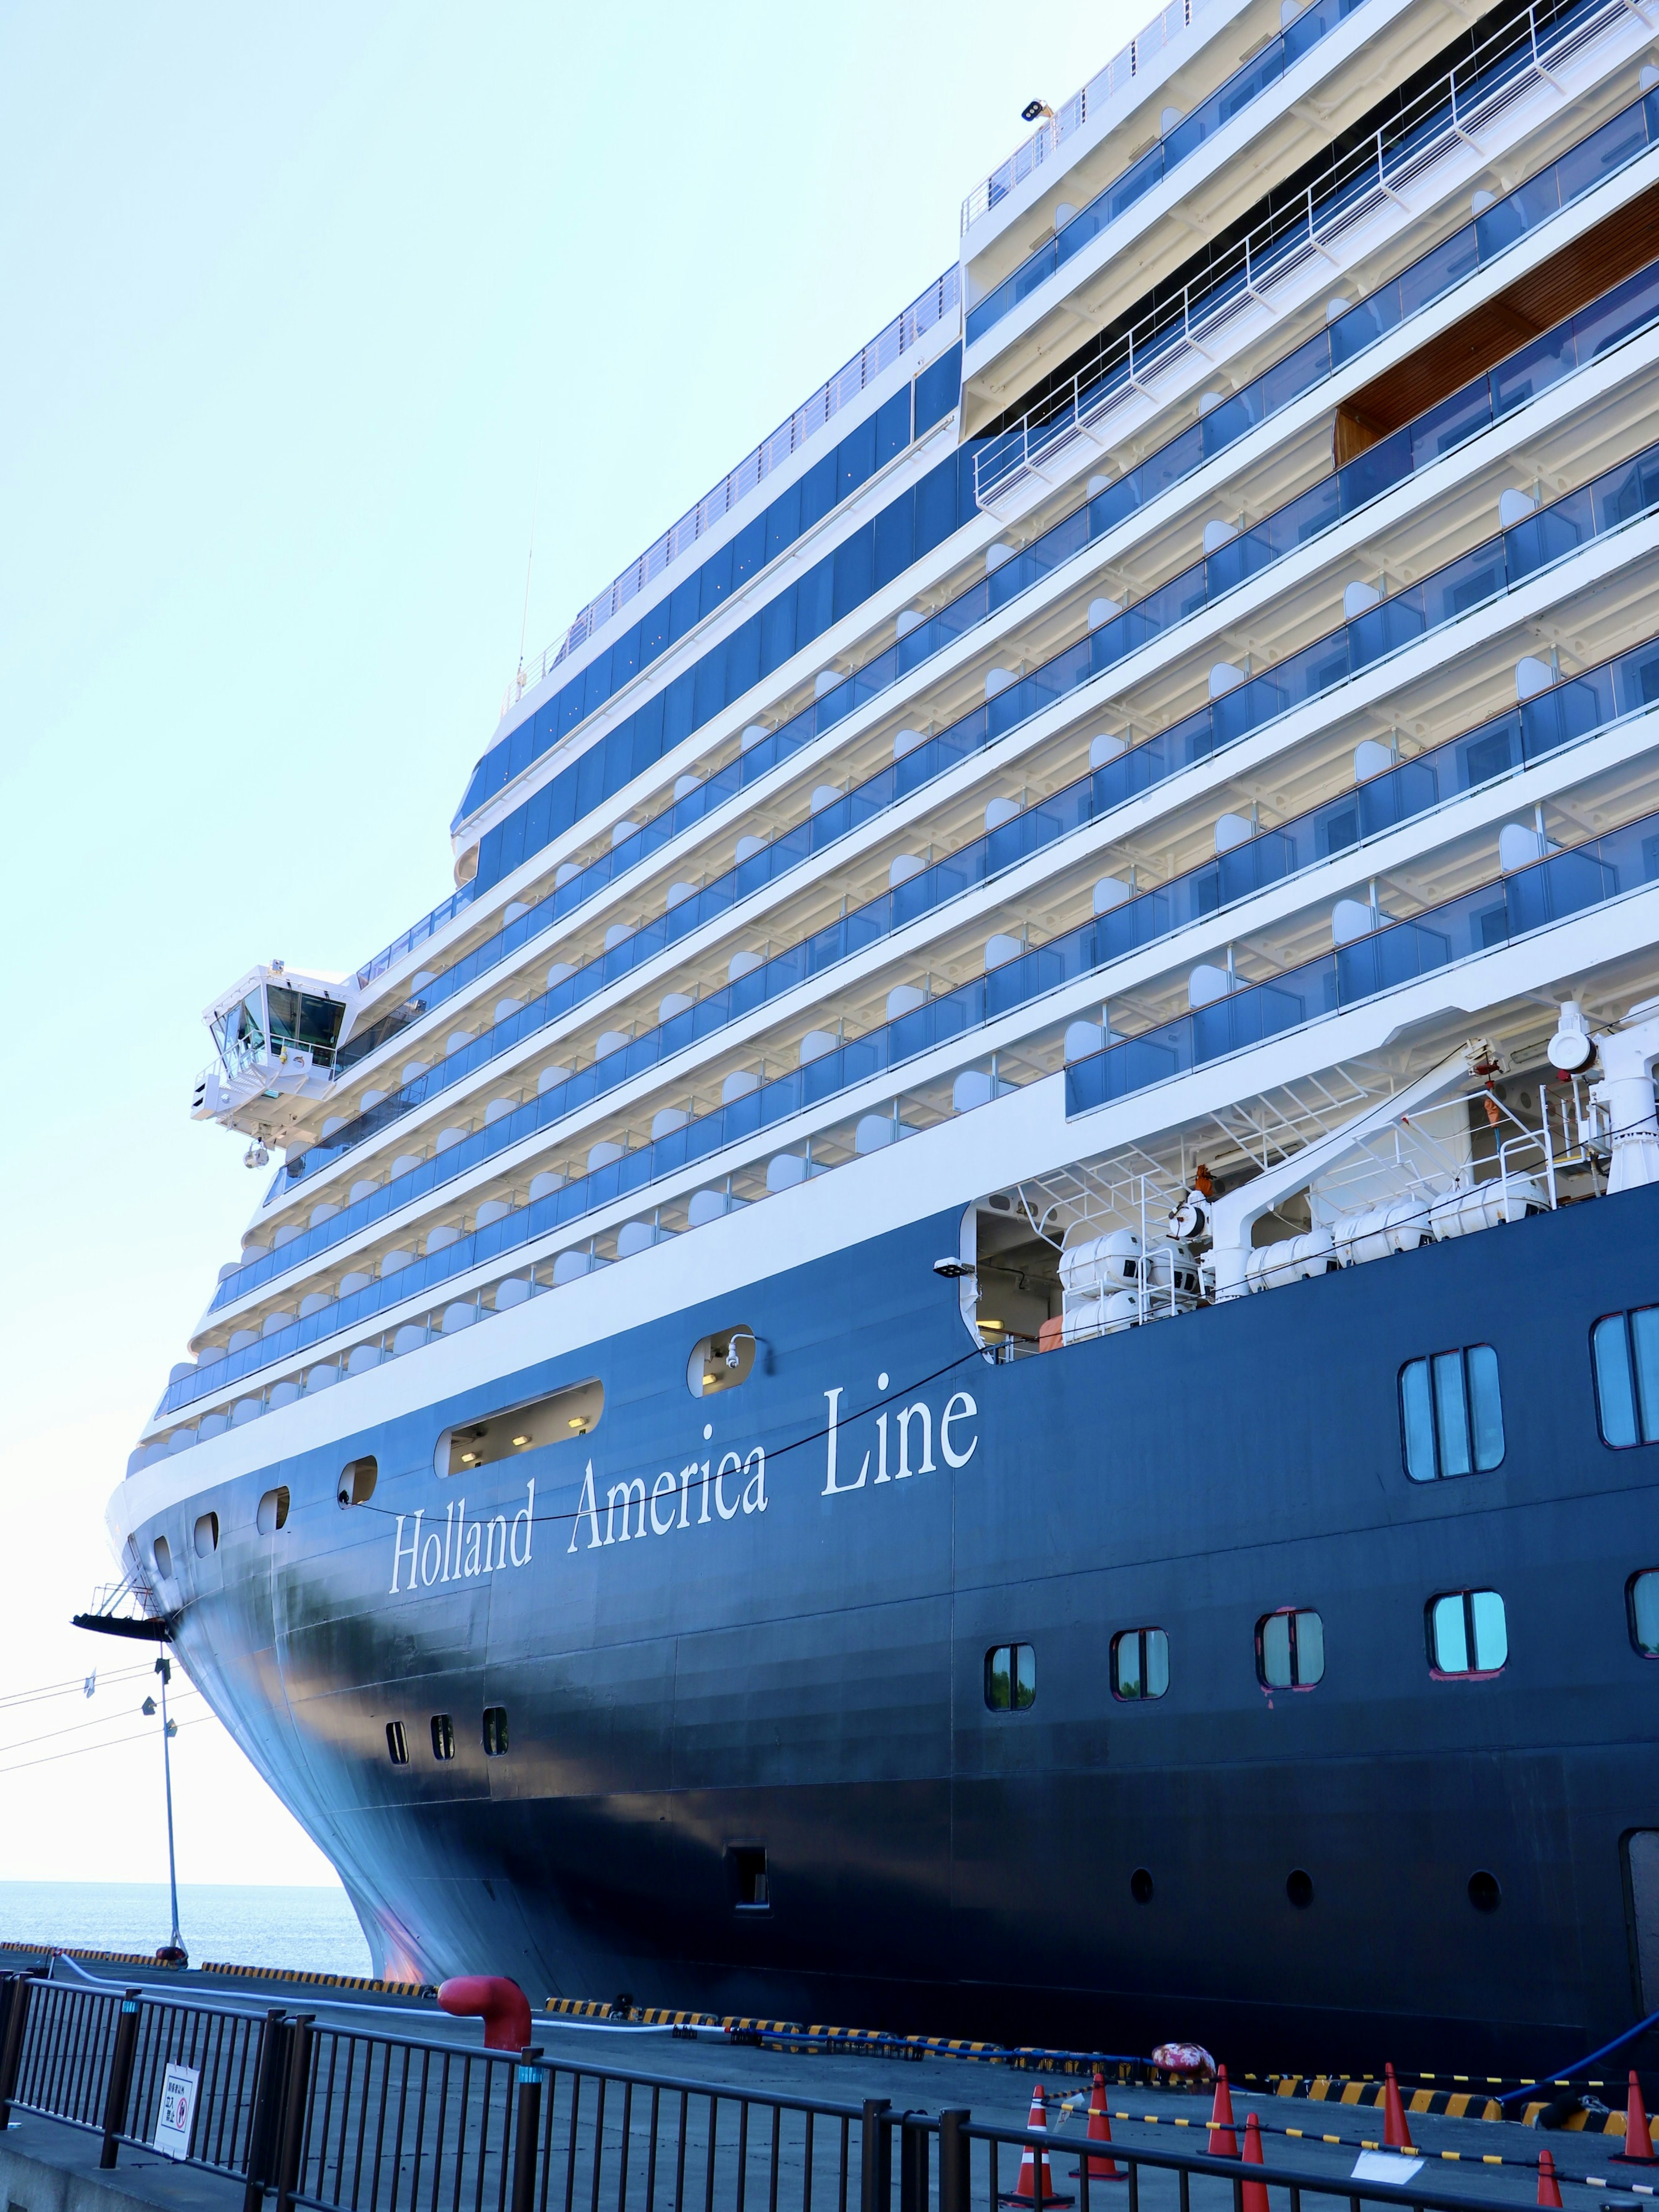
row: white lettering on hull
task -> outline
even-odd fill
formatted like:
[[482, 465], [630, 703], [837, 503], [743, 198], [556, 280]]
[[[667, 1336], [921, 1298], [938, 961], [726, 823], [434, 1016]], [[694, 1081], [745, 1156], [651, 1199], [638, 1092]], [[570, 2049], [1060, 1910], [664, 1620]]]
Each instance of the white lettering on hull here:
[[[736, 1449], [647, 1477], [635, 1474], [605, 1485], [603, 1496], [592, 1458], [585, 1463], [566, 1555], [734, 1524], [767, 1514], [769, 1504], [765, 1449], [757, 1443], [744, 1453]], [[855, 1478], [844, 1479], [854, 1450], [842, 1438], [843, 1385], [826, 1391], [825, 1477], [820, 1495], [837, 1498], [936, 1474], [939, 1459], [952, 1472], [966, 1468], [977, 1451], [977, 1405], [968, 1391], [955, 1392], [938, 1414], [923, 1397], [896, 1409], [885, 1405], [874, 1417], [875, 1442], [864, 1447]], [[510, 1519], [504, 1510], [469, 1517], [466, 1497], [447, 1503], [441, 1533], [424, 1507], [395, 1517], [391, 1595], [395, 1595], [531, 1565], [536, 1482], [526, 1483], [526, 1503]]]

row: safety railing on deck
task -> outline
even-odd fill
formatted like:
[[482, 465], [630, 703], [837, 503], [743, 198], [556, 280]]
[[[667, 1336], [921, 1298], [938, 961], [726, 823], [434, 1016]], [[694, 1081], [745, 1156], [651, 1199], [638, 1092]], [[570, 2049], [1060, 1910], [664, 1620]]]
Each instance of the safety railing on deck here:
[[542, 681], [552, 667], [582, 644], [720, 520], [924, 335], [956, 310], [959, 294], [959, 270], [954, 264], [820, 387], [578, 615], [560, 641], [543, 653], [534, 671], [524, 671], [528, 684]]
[[1239, 2212], [1267, 2200], [1266, 2185], [1288, 2189], [1290, 2212], [1304, 2212], [1304, 2199], [1418, 2208], [1418, 2212], [1467, 2212], [1468, 2201], [1409, 2185], [1417, 2169], [1402, 2165], [1406, 2186], [1327, 2169], [1056, 2139], [1046, 2131], [975, 2122], [969, 2108], [896, 2112], [885, 2098], [848, 2103], [552, 2059], [533, 2046], [517, 2055], [396, 2037], [307, 2015], [153, 2002], [143, 1994], [61, 1989], [24, 1977], [9, 1978], [0, 2005], [0, 2114], [31, 2112], [101, 2136], [103, 2166], [152, 2142], [169, 2063], [198, 2074], [184, 2161], [241, 2193], [243, 2212], [304, 2206], [319, 2212], [417, 2212], [421, 2206], [487, 2212], [995, 2212], [995, 2208], [1116, 2203], [1139, 2212], [1142, 2189], [1177, 2196], [1182, 2212]]
[[[449, 969], [422, 985], [422, 1014], [567, 915], [842, 719], [1031, 587], [1088, 541], [1188, 476], [1516, 244], [1594, 186], [1613, 178], [1659, 140], [1659, 100], [1651, 94], [1631, 106], [1257, 378], [995, 570], [688, 794], [609, 849]], [[976, 457], [976, 496], [988, 502], [1075, 436], [1096, 396], [1109, 399], [1093, 369]], [[462, 913], [476, 895], [469, 884], [441, 902], [357, 969], [363, 988]], [[322, 1146], [277, 1174], [267, 1202], [334, 1156]], [[343, 1049], [343, 1066], [373, 1049], [365, 1032]], [[405, 1024], [394, 1016], [383, 1025], [387, 1036]]]
[[[1211, 345], [1212, 333], [1419, 178], [1440, 159], [1496, 117], [1606, 28], [1630, 19], [1622, 0], [1577, 0], [1575, 5], [1538, 0], [1532, 9], [1343, 159], [1333, 171], [1279, 208], [1195, 280], [1158, 306], [1063, 386], [1044, 395], [1018, 422], [986, 443], [975, 457], [976, 495], [982, 506], [1030, 474], [1057, 465], [1061, 450], [1165, 369]], [[1533, 213], [1525, 185], [1510, 197], [1528, 224], [1556, 210], [1565, 195], [1553, 197]]]

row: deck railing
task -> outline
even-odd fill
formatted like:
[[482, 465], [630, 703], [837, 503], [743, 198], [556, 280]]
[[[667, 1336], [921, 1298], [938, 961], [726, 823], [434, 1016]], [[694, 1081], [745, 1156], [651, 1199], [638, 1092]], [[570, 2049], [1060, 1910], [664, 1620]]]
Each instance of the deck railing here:
[[[1418, 2169], [1402, 2165], [1403, 2187], [1351, 2174], [1112, 2143], [1113, 2176], [1101, 2174], [1087, 2140], [975, 2122], [968, 2108], [896, 2112], [884, 2098], [854, 2104], [549, 2057], [536, 2046], [516, 2054], [392, 2036], [356, 2024], [219, 2003], [190, 2004], [11, 1976], [0, 1987], [0, 2115], [33, 2113], [101, 2137], [100, 2165], [114, 2167], [123, 2150], [151, 2148], [168, 2066], [183, 2065], [198, 2075], [183, 2162], [225, 2184], [225, 2205], [260, 2212], [269, 2196], [283, 2212], [893, 2212], [896, 2184], [899, 2212], [994, 2212], [997, 2206], [1119, 2205], [1139, 2212], [1143, 2188], [1187, 2212], [1243, 2212], [1260, 2185], [1288, 2191], [1290, 2212], [1327, 2200], [1352, 2212], [1370, 2204], [1466, 2212], [1470, 2201], [1409, 2185]], [[1521, 2212], [1528, 2198], [1485, 2199], [1493, 2212]]]

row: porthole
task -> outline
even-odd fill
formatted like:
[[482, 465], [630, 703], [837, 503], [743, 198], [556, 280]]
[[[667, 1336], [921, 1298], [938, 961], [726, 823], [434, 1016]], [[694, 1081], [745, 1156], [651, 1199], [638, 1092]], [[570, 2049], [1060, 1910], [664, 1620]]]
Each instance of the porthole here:
[[687, 1366], [687, 1385], [693, 1397], [702, 1397], [741, 1386], [753, 1370], [757, 1342], [753, 1331], [742, 1324], [713, 1333], [694, 1346]]
[[493, 1707], [483, 1710], [482, 1728], [483, 1745], [486, 1756], [494, 1758], [505, 1755], [508, 1749], [507, 1713], [505, 1708]]
[[1488, 1870], [1481, 1869], [1472, 1874], [1468, 1883], [1468, 1893], [1470, 1903], [1478, 1911], [1486, 1913], [1494, 1912], [1501, 1903], [1502, 1891], [1498, 1877]]
[[444, 1430], [436, 1443], [434, 1464], [440, 1477], [464, 1475], [501, 1461], [522, 1457], [538, 1449], [590, 1435], [599, 1424], [604, 1410], [605, 1389], [602, 1382], [592, 1378], [532, 1401]]
[[337, 1490], [337, 1502], [342, 1510], [365, 1504], [374, 1494], [378, 1475], [378, 1463], [375, 1456], [368, 1455], [349, 1462], [341, 1472]]
[[1296, 1869], [1291, 1871], [1287, 1879], [1285, 1887], [1287, 1897], [1292, 1906], [1299, 1910], [1306, 1910], [1314, 1900], [1315, 1890], [1311, 1877], [1304, 1869]]
[[198, 1517], [194, 1526], [194, 1547], [198, 1557], [209, 1557], [217, 1550], [220, 1534], [219, 1516], [216, 1511], [210, 1511]]
[[402, 1766], [410, 1763], [405, 1733], [402, 1722], [396, 1720], [386, 1723], [386, 1730], [388, 1753], [392, 1765]]
[[447, 1714], [437, 1714], [431, 1717], [430, 1729], [434, 1759], [441, 1763], [453, 1759], [455, 1746], [453, 1717]]
[[151, 1548], [154, 1565], [159, 1575], [164, 1578], [171, 1578], [173, 1567], [169, 1544], [165, 1535], [158, 1534], [153, 1540]]
[[284, 1484], [265, 1492], [259, 1500], [256, 1513], [256, 1524], [258, 1533], [266, 1535], [284, 1528], [289, 1516], [291, 1493]]
[[1131, 1875], [1129, 1886], [1132, 1896], [1137, 1904], [1145, 1905], [1151, 1903], [1154, 1894], [1154, 1882], [1149, 1870], [1144, 1867], [1136, 1869]]

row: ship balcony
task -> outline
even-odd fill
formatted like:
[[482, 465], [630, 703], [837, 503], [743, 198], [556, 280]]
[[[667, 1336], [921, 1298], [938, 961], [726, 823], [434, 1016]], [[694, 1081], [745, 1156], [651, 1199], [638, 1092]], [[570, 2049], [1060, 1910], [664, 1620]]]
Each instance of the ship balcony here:
[[[858, 1118], [826, 1114], [805, 1127], [795, 1085], [757, 1103], [702, 1154], [691, 1141], [641, 1146], [440, 1253], [298, 1323], [288, 1322], [248, 1350], [176, 1378], [157, 1411], [158, 1433], [138, 1461], [337, 1382], [348, 1374], [452, 1334], [545, 1288], [555, 1288], [757, 1199], [994, 1101], [1002, 1092], [997, 1035], [1007, 1018], [988, 1021], [979, 1039], [990, 1051], [989, 1074], [965, 1097], [950, 1067], [967, 1061], [959, 1032], [943, 1054], [926, 1042], [886, 1109], [873, 1110], [888, 1074], [873, 1069], [846, 1103]], [[1650, 816], [1585, 854], [1553, 855], [1500, 885], [1474, 884], [1457, 898], [1456, 931], [1474, 939], [1397, 974], [1334, 967], [1335, 994], [1322, 989], [1279, 1021], [1247, 1034], [1250, 1009], [1285, 999], [1301, 971], [1280, 969], [1228, 994], [1229, 1018], [1206, 1025], [1187, 1018], [1191, 1066], [1213, 1065], [1217, 1074], [1188, 1104], [1233, 1099], [1239, 1082], [1263, 1085], [1381, 1044], [1402, 1019], [1419, 1027], [1444, 1019], [1447, 967], [1485, 960], [1484, 980], [1457, 981], [1463, 1007], [1526, 1000], [1538, 965], [1528, 941], [1541, 928], [1561, 932], [1557, 962], [1576, 975], [1651, 952], [1653, 882], [1642, 872], [1659, 831]], [[1139, 1076], [1109, 1100], [1115, 1131], [1127, 1137], [1126, 1102], [1142, 1127], [1157, 1127], [1158, 1100], [1138, 1107], [1135, 1095], [1180, 1071], [1143, 1056]], [[1008, 1055], [1029, 1085], [1058, 1071], [1058, 1038]], [[1407, 923], [1419, 947], [1449, 915], [1445, 901]], [[1572, 861], [1560, 899], [1544, 890], [1529, 906], [1525, 888]], [[228, 1407], [239, 1383], [287, 1366], [294, 1370]], [[214, 1397], [227, 1405], [197, 1427], [191, 1408]], [[1261, 1067], [1230, 1064], [1261, 1049], [1268, 1056]], [[1066, 1082], [1086, 1085], [1088, 1062], [1079, 1062]], [[360, 1340], [354, 1349], [337, 1349], [343, 1334]], [[773, 1173], [785, 1161], [794, 1163], [793, 1177]], [[1628, 864], [1634, 887], [1617, 879]]]
[[1025, 185], [969, 228], [963, 242], [965, 315], [964, 393], [968, 428], [1001, 406], [1033, 370], [1119, 316], [1147, 286], [1165, 280], [1191, 256], [1194, 239], [1223, 231], [1261, 194], [1294, 173], [1375, 105], [1381, 92], [1431, 62], [1453, 27], [1446, 18], [1379, 0], [1326, 0], [1283, 11], [1270, 0], [1246, 0], [1200, 42], [1189, 32], [1190, 58], [1135, 82], [1092, 125], [1073, 136]]
[[[500, 1060], [500, 1073], [495, 1079], [507, 1094], [491, 1102], [491, 1111], [509, 1112], [515, 1086], [522, 1087], [526, 1054], [523, 1048], [544, 1028], [550, 1031], [550, 1048], [567, 1059], [574, 1034], [569, 1018], [580, 1006], [584, 994], [576, 977], [562, 977], [527, 1006], [508, 1001], [497, 1008], [497, 1021], [481, 1036], [451, 1035], [449, 1055], [439, 1066], [417, 1072], [404, 1095], [337, 1134], [342, 1150], [383, 1133], [398, 1115], [430, 1107], [446, 1089], [466, 1087], [487, 1063]], [[1431, 626], [1428, 584], [1392, 592], [1384, 601], [1370, 584], [1346, 584], [1327, 568], [1315, 574], [1300, 597], [1280, 592], [1270, 604], [1282, 629], [1271, 640], [1268, 657], [1273, 666], [1305, 660], [1310, 651], [1328, 655], [1337, 635], [1356, 667], [1370, 664], [1402, 623], [1407, 635], [1414, 624]], [[1382, 572], [1392, 568], [1407, 575], [1448, 568], [1444, 555], [1451, 553], [1449, 569], [1431, 589], [1439, 594], [1434, 604], [1457, 611], [1456, 603], [1490, 563], [1492, 544], [1489, 534], [1505, 469], [1500, 462], [1476, 472], [1431, 503], [1407, 514], [1405, 523], [1417, 536], [1387, 542]], [[1154, 698], [1141, 717], [1146, 726], [1176, 725], [1177, 741], [1188, 744], [1194, 759], [1210, 752], [1224, 739], [1230, 721], [1237, 723], [1235, 737], [1252, 726], [1251, 715], [1260, 720], [1263, 703], [1273, 704], [1275, 686], [1285, 679], [1268, 673], [1245, 684], [1246, 671], [1227, 662], [1228, 673], [1242, 688], [1231, 704], [1224, 690], [1206, 708], [1192, 710], [1190, 695], [1194, 683], [1204, 684], [1203, 670], [1177, 665], [1165, 673], [1164, 696]], [[1568, 480], [1584, 473], [1586, 451], [1595, 460], [1599, 445], [1629, 443], [1626, 403], [1615, 393], [1601, 412], [1587, 405], [1565, 410], [1575, 452], [1566, 459], [1534, 442], [1534, 452], [1544, 453], [1547, 468], [1558, 461]], [[665, 1000], [658, 1018], [672, 1034], [678, 1008], [696, 1003], [696, 1033], [705, 1036], [723, 1017], [710, 1002], [727, 982], [735, 982], [738, 959], [732, 959], [731, 976], [708, 973], [709, 937], [704, 932], [702, 974], [677, 973], [678, 996]], [[663, 1048], [651, 1042], [656, 1029], [647, 1018], [643, 1037], [635, 1035], [642, 1009], [623, 1009], [614, 992], [605, 997], [607, 1028], [599, 1040], [595, 1058], [626, 1048], [628, 1055], [610, 1072], [614, 1081], [624, 1066], [638, 1064], [638, 1052], [653, 1054]], [[588, 993], [623, 976], [635, 962], [649, 969], [672, 943], [659, 927], [648, 926], [644, 933], [616, 945], [602, 957], [599, 971], [587, 977]], [[976, 801], [959, 789], [947, 808], [926, 825], [927, 836], [901, 833], [908, 844], [923, 846], [922, 854], [899, 854], [886, 863], [892, 880], [901, 861], [908, 860], [908, 873], [921, 874], [939, 835], [954, 845]], [[805, 871], [768, 916], [775, 930], [798, 931], [807, 921], [819, 919], [825, 892], [824, 878]], [[856, 893], [868, 886], [859, 882], [860, 860], [843, 854], [835, 878], [837, 890]], [[1102, 654], [1099, 634], [1084, 641], [1077, 680], [1088, 682], [1097, 658], [1103, 658], [1109, 670], [1112, 654]], [[1517, 574], [1529, 574], [1537, 565], [1537, 552], [1523, 531], [1513, 535]], [[1599, 525], [1593, 495], [1587, 527], [1590, 535], [1616, 518], [1617, 495], [1612, 509], [1604, 488]], [[886, 857], [866, 848], [861, 859], [865, 875]], [[1065, 687], [1052, 685], [1046, 697], [1040, 690], [1035, 706], [1041, 712]], [[697, 944], [690, 935], [681, 941], [682, 959], [697, 955]], [[1164, 743], [1160, 757], [1167, 762], [1178, 757], [1179, 744]], [[1370, 611], [1357, 611], [1347, 602], [1356, 587]], [[716, 913], [730, 911], [733, 896], [730, 890], [716, 902]], [[1238, 547], [1232, 544], [1216, 559], [1224, 570]], [[1548, 529], [1563, 527], [1565, 514], [1553, 511]], [[1134, 716], [1127, 714], [1118, 720], [1133, 733]], [[553, 1079], [562, 1084], [568, 1078], [568, 1068], [560, 1068]], [[1012, 803], [1000, 797], [990, 802], [994, 810]], [[788, 963], [773, 962], [775, 973], [785, 974]], [[744, 958], [757, 968], [760, 957], [745, 955]], [[1304, 647], [1302, 640], [1311, 636], [1313, 647]], [[760, 986], [751, 986], [750, 1002]]]
[[[487, 921], [469, 943], [443, 947], [436, 970], [422, 970], [409, 987], [418, 995], [353, 1038], [349, 1061], [365, 1055], [586, 904], [672, 842], [681, 853], [697, 826], [757, 782], [769, 770], [942, 650], [975, 621], [987, 622], [1066, 563], [1094, 526], [1079, 509], [1017, 552], [994, 546], [985, 577], [914, 620], [896, 644], [822, 693], [768, 735], [751, 726], [730, 761], [641, 826], [621, 823], [621, 834], [580, 866], [565, 860], [538, 903], [508, 903], [504, 919]], [[1528, 263], [1527, 241], [1563, 220], [1570, 232], [1583, 226], [1555, 211], [1571, 204], [1587, 177], [1607, 183], [1645, 147], [1651, 120], [1639, 101], [1620, 125], [1601, 128], [1565, 163], [1503, 200], [1415, 268], [1365, 299], [1363, 307], [1334, 326], [1316, 371], [1297, 353], [1294, 380], [1273, 368], [1122, 481], [1150, 479], [1137, 500], [1153, 497], [1186, 476], [1213, 474], [1214, 459], [1307, 389], [1374, 346], [1389, 355], [1389, 333], [1406, 331], [1449, 283], [1471, 290], [1468, 271], [1516, 258]], [[1621, 127], [1632, 143], [1612, 143]]]
[[[1400, 145], [1410, 174], [1394, 175], [1378, 147], [1361, 150], [1309, 193], [1268, 213], [1219, 256], [1198, 256], [1188, 280], [1155, 303], [1146, 299], [1115, 325], [1095, 318], [1101, 337], [1079, 346], [1018, 401], [1012, 381], [999, 386], [1000, 413], [975, 462], [979, 501], [1006, 517], [1127, 440], [1143, 437], [1171, 409], [1206, 410], [1238, 396], [1267, 362], [1282, 358], [1291, 331], [1314, 343], [1320, 325], [1358, 304], [1364, 319], [1329, 335], [1328, 369], [1406, 316], [1421, 312], [1432, 295], [1512, 249], [1518, 240], [1607, 180], [1618, 162], [1571, 159], [1619, 112], [1632, 110], [1641, 45], [1610, 0], [1589, 0], [1556, 31], [1566, 46], [1571, 96], [1531, 70], [1503, 86], [1477, 143], [1458, 129], [1449, 77], [1431, 130]], [[1241, 436], [1251, 418], [1234, 405], [1206, 434]]]
[[[735, 1102], [778, 1091], [797, 1059], [816, 1095], [830, 1100], [877, 1066], [899, 1066], [947, 1036], [994, 1023], [1000, 1008], [1038, 1002], [1069, 975], [1088, 972], [1112, 1013], [1066, 1024], [1066, 1056], [1087, 1058], [1103, 1026], [1160, 1033], [1193, 1008], [1247, 991], [1334, 939], [1341, 948], [1477, 884], [1476, 904], [1453, 918], [1464, 933], [1500, 915], [1505, 932], [1551, 918], [1561, 902], [1549, 874], [1537, 915], [1517, 892], [1513, 921], [1494, 879], [1571, 845], [1578, 857], [1561, 863], [1611, 896], [1629, 860], [1594, 859], [1588, 844], [1659, 799], [1649, 705], [1659, 649], [1651, 641], [1393, 766], [1376, 740], [1359, 737], [1350, 781], [1336, 790], [1357, 726], [1337, 731], [1312, 781], [1331, 794], [1300, 816], [1255, 824], [1194, 797], [1176, 817], [1127, 826], [1110, 805], [1088, 853], [1071, 836], [1059, 875], [1035, 835], [1041, 821], [1051, 840], [1089, 821], [1090, 783], [1036, 810], [1000, 882], [978, 902], [948, 885], [933, 936], [906, 930], [897, 970], [866, 958], [842, 986], [836, 1025], [799, 1030], [813, 1016], [798, 995], [781, 1036], [755, 1011], [732, 1049], [690, 1073], [698, 1096], [651, 1085], [651, 1066], [616, 1057], [562, 1097], [552, 1095], [374, 1191], [295, 1247], [258, 1258], [221, 1286], [228, 1305], [321, 1261], [330, 1279], [309, 1275], [300, 1319], [459, 1241], [567, 1184], [592, 1185], [607, 1161], [637, 1157], [646, 1121], [653, 1142], [708, 1116], [708, 1096], [722, 1093], [718, 1121]], [[1491, 652], [1475, 705], [1493, 707], [1508, 667]], [[234, 1356], [259, 1340], [245, 1311], [223, 1348]], [[1325, 961], [1352, 997], [1357, 951]], [[1440, 922], [1389, 945], [1450, 942]], [[1203, 939], [1228, 916], [1224, 967]], [[507, 1166], [509, 1182], [480, 1181], [492, 1158]], [[1651, 828], [1631, 848], [1646, 866]], [[1629, 607], [1650, 603], [1638, 579]], [[429, 1194], [439, 1207], [410, 1216]]]

